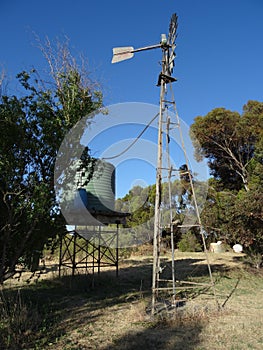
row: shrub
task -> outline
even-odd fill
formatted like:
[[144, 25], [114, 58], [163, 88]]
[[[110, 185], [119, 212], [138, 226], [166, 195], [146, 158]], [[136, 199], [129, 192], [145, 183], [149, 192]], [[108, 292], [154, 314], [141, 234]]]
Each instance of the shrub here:
[[202, 251], [201, 246], [201, 245], [195, 235], [196, 234], [190, 233], [192, 232], [187, 232], [185, 235], [184, 233], [181, 239], [178, 243], [178, 247], [180, 251], [185, 252], [195, 252]]

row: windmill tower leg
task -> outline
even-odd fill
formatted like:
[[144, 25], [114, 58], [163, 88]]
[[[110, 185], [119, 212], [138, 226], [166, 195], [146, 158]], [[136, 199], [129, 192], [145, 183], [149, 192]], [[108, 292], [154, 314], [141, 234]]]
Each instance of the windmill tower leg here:
[[[160, 270], [160, 259], [161, 237], [161, 200], [162, 176], [163, 140], [163, 117], [164, 105], [165, 85], [163, 79], [161, 79], [160, 98], [160, 106], [158, 128], [158, 150], [157, 159], [156, 182], [155, 212], [154, 228], [153, 249], [153, 264], [152, 287], [152, 314], [154, 314], [156, 299], [158, 295], [158, 285]], [[163, 58], [162, 67], [162, 75], [165, 70], [165, 62]]]

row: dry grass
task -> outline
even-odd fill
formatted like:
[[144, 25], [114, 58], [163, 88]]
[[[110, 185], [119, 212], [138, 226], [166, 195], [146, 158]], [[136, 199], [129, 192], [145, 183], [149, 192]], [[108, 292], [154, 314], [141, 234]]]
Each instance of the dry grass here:
[[[121, 263], [119, 276], [117, 280], [114, 271], [110, 270], [103, 272], [92, 281], [91, 276], [76, 276], [73, 281], [69, 275], [59, 280], [55, 276], [55, 271], [51, 272], [51, 279], [40, 276], [36, 282], [25, 286], [25, 281], [16, 282], [15, 285], [6, 284], [4, 291], [5, 297], [15, 295], [18, 285], [23, 286], [20, 292], [24, 307], [28, 299], [28, 307], [34, 305], [45, 322], [39, 323], [31, 329], [30, 337], [25, 331], [23, 343], [20, 339], [21, 349], [78, 350], [92, 349], [103, 350], [120, 350], [147, 349], [178, 350], [182, 349], [193, 350], [216, 350], [263, 349], [263, 276], [260, 272], [249, 270], [242, 263], [241, 256], [229, 253], [215, 254], [210, 253], [209, 258], [216, 283], [219, 305], [224, 306], [219, 312], [213, 299], [200, 291], [191, 295], [184, 307], [164, 311], [153, 319], [147, 312], [151, 298], [151, 273], [152, 265], [151, 256], [135, 255]], [[207, 267], [202, 253], [178, 253], [176, 255], [176, 267], [181, 278], [189, 277], [196, 281], [207, 280]], [[169, 253], [164, 256], [165, 264], [169, 264]], [[19, 349], [11, 346], [1, 349]]]

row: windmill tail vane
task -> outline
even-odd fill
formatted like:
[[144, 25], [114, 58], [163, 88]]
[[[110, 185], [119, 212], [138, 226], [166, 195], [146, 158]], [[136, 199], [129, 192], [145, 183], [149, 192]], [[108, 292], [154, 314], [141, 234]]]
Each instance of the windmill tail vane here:
[[133, 49], [135, 48], [131, 46], [125, 47], [119, 47], [113, 48], [113, 55], [111, 63], [115, 63], [132, 58], [136, 52], [144, 51], [153, 49], [158, 48], [163, 46], [164, 45], [162, 42], [159, 44], [153, 45], [139, 48], [137, 49]]
[[119, 47], [113, 48], [113, 55], [111, 63], [115, 63], [123, 61], [129, 59], [133, 57], [135, 52], [144, 51], [158, 48], [162, 48], [166, 49], [168, 53], [170, 71], [171, 73], [174, 65], [175, 51], [176, 46], [175, 44], [177, 25], [177, 15], [173, 14], [171, 18], [169, 29], [168, 40], [165, 34], [161, 34], [161, 39], [160, 43], [154, 45], [143, 47], [136, 49], [131, 46], [123, 47]]

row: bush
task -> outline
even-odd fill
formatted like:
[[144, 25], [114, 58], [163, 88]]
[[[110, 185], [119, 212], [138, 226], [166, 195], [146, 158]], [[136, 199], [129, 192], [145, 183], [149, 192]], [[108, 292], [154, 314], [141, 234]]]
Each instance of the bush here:
[[195, 252], [202, 251], [201, 245], [195, 235], [196, 234], [190, 233], [192, 232], [187, 232], [185, 235], [184, 233], [181, 239], [178, 243], [178, 247], [180, 251], [185, 252]]

